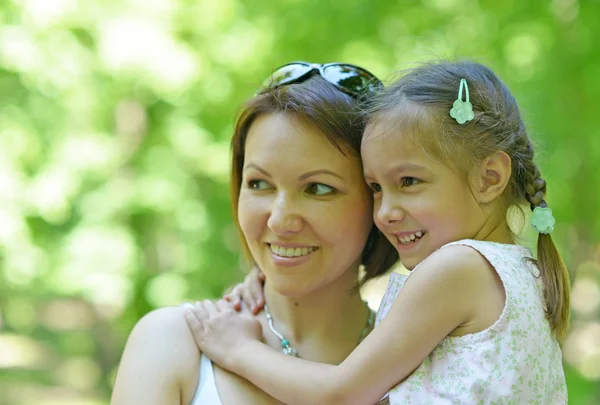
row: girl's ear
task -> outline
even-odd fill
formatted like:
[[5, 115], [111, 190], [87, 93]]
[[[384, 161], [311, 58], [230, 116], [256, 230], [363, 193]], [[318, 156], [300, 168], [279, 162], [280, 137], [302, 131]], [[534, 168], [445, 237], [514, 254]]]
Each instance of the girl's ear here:
[[504, 151], [498, 151], [483, 160], [480, 165], [476, 174], [476, 179], [477, 191], [480, 203], [488, 203], [501, 196], [508, 184], [511, 176], [511, 159]]

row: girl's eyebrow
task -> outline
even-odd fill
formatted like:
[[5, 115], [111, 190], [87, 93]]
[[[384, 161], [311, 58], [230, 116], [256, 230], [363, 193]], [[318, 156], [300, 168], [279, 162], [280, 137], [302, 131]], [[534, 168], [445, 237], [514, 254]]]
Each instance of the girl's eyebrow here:
[[[428, 169], [424, 166], [410, 163], [403, 163], [393, 167], [387, 171], [386, 176], [392, 176], [396, 174], [404, 171], [408, 171], [412, 170], [415, 171], [425, 171]], [[363, 174], [363, 178], [372, 178], [371, 174], [365, 171]]]
[[426, 170], [426, 167], [419, 165], [411, 163], [405, 163], [394, 166], [387, 172], [387, 176], [406, 171], [419, 171]]

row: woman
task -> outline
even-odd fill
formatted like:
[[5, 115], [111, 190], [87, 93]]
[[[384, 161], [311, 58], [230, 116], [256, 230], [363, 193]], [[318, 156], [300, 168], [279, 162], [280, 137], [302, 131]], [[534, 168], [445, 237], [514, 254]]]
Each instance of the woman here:
[[[372, 223], [372, 198], [363, 179], [359, 151], [364, 125], [358, 109], [359, 95], [376, 89], [378, 81], [369, 72], [355, 66], [340, 64], [317, 65], [294, 63], [278, 69], [263, 90], [248, 102], [237, 123], [232, 142], [232, 198], [235, 218], [240, 230], [246, 251], [265, 274], [265, 311], [255, 316], [261, 321], [265, 342], [289, 354], [316, 361], [334, 364], [340, 363], [372, 328], [373, 314], [362, 300], [357, 287], [359, 265], [365, 265], [365, 281], [386, 272], [397, 260], [395, 249], [379, 233]], [[137, 404], [269, 404], [278, 402], [239, 377], [211, 364], [198, 350], [184, 318], [183, 307], [170, 307], [153, 311], [140, 320], [130, 335], [118, 372], [111, 404]]]

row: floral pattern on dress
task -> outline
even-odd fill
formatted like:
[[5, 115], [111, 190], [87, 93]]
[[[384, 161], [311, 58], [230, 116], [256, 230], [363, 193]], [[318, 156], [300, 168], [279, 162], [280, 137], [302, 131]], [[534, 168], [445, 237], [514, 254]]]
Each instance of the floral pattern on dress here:
[[[567, 392], [560, 347], [552, 334], [544, 313], [543, 290], [538, 268], [529, 260], [532, 256], [530, 250], [522, 246], [471, 240], [463, 240], [446, 245], [463, 245], [470, 246], [484, 256], [497, 272], [504, 286], [506, 297], [505, 306], [500, 317], [491, 327], [479, 332], [457, 337], [448, 336], [432, 351], [412, 374], [389, 392], [390, 405], [437, 404], [488, 404], [517, 405], [521, 404], [544, 405], [567, 404]], [[376, 323], [380, 322], [390, 309], [408, 276], [392, 273], [388, 286], [377, 315]]]

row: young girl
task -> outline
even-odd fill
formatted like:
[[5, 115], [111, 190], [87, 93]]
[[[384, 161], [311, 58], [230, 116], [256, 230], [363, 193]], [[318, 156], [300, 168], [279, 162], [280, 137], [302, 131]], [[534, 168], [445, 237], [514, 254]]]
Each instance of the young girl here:
[[[554, 219], [544, 199], [546, 184], [533, 160], [534, 152], [514, 97], [494, 73], [481, 64], [468, 62], [427, 64], [410, 71], [372, 100], [361, 150], [365, 177], [375, 196], [374, 220], [380, 230], [396, 247], [403, 265], [412, 272], [409, 277], [393, 274], [381, 305], [375, 330], [338, 366], [321, 364], [287, 356], [260, 343], [261, 328], [255, 320], [238, 314], [227, 301], [197, 303], [185, 316], [202, 351], [221, 366], [245, 378], [286, 404], [373, 404], [389, 391], [390, 404], [565, 404], [567, 396], [559, 342], [565, 335], [569, 317], [569, 275], [552, 241]], [[527, 248], [517, 245], [507, 219], [509, 207], [529, 204], [533, 212], [531, 224], [539, 234], [537, 262]]]

